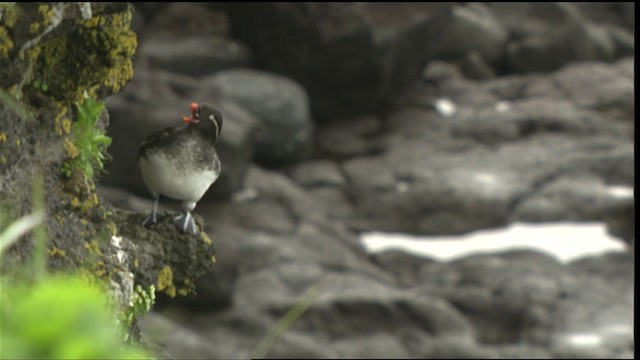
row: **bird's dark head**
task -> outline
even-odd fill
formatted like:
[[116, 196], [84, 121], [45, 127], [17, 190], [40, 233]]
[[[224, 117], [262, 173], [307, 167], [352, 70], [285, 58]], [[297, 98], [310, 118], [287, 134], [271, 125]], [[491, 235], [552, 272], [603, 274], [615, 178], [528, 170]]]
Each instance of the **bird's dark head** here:
[[214, 135], [214, 143], [220, 136], [223, 123], [223, 118], [221, 113], [217, 107], [206, 103], [200, 104], [193, 102], [189, 105], [192, 113], [191, 117], [183, 117], [183, 121], [191, 126], [194, 126], [208, 133]]

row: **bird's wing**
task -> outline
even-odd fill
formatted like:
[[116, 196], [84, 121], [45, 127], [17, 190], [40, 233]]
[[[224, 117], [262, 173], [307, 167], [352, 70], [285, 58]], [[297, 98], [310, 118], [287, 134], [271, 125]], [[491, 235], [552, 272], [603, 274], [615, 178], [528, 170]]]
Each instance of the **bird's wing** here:
[[179, 130], [174, 127], [168, 127], [153, 133], [146, 138], [141, 144], [139, 148], [138, 155], [138, 159], [142, 156], [146, 157], [146, 151], [151, 148], [158, 145], [163, 143], [165, 139], [169, 137], [172, 134]]

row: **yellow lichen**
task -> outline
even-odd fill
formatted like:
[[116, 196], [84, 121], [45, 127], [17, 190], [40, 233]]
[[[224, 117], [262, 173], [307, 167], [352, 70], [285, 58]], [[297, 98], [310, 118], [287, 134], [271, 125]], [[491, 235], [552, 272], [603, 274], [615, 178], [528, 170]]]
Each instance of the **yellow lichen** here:
[[112, 236], [117, 236], [118, 231], [118, 227], [114, 222], [110, 222], [105, 226], [109, 229]]
[[205, 232], [201, 232], [201, 237], [205, 244], [210, 245], [212, 245], [212, 241]]
[[81, 203], [81, 202], [77, 197], [73, 197], [70, 202], [70, 204], [73, 208], [77, 208], [80, 207]]
[[0, 143], [6, 142], [7, 138], [6, 133], [0, 131]]
[[1, 156], [0, 157], [0, 164], [5, 165], [6, 165], [8, 161], [6, 157], [3, 155]]
[[161, 270], [158, 275], [157, 284], [157, 291], [165, 291], [166, 294], [171, 297], [175, 297], [176, 293], [176, 288], [173, 282], [173, 273], [171, 268], [166, 264]]
[[16, 139], [15, 143], [16, 143], [17, 146], [21, 146], [21, 140], [20, 139]]
[[139, 267], [139, 262], [138, 258], [136, 258], [133, 263], [134, 267], [137, 268]]
[[214, 254], [211, 258], [211, 262], [214, 264], [216, 264], [217, 261], [215, 256]]
[[98, 194], [92, 193], [84, 200], [80, 206], [81, 213], [82, 212], [86, 212], [86, 211], [99, 205], [99, 199], [97, 195]]
[[15, 3], [1, 3], [0, 7], [2, 10], [2, 21], [4, 25], [8, 28], [12, 28], [17, 22], [19, 17], [18, 10], [20, 8], [16, 6]]
[[15, 46], [12, 40], [9, 35], [7, 30], [4, 26], [0, 26], [0, 58], [6, 58], [8, 57], [10, 52], [14, 47]]
[[84, 91], [93, 94], [96, 98], [120, 91], [133, 75], [133, 69], [131, 60], [137, 47], [137, 39], [135, 33], [128, 28], [132, 18], [129, 10], [125, 12], [105, 15], [97, 15], [85, 21], [77, 21], [79, 27], [74, 31], [66, 35], [50, 39], [37, 47], [41, 48], [41, 52], [38, 56], [38, 77], [49, 86], [50, 93], [58, 99], [71, 99], [80, 100]]
[[54, 130], [56, 134], [60, 136], [64, 134], [69, 134], [71, 131], [71, 127], [72, 123], [70, 119], [66, 116], [68, 111], [67, 107], [59, 105], [59, 110], [54, 120]]
[[55, 16], [55, 10], [50, 6], [46, 4], [42, 4], [38, 6], [38, 11], [42, 17], [42, 24], [45, 28], [52, 24], [53, 23], [53, 19]]
[[27, 60], [32, 61], [36, 60], [40, 54], [42, 49], [40, 46], [36, 46], [28, 49], [23, 52], [23, 51], [19, 52], [18, 57], [21, 61], [25, 59], [25, 54]]
[[64, 148], [67, 153], [68, 156], [73, 159], [79, 156], [79, 151], [71, 139], [67, 138], [65, 138], [64, 143]]
[[29, 28], [29, 32], [32, 34], [33, 34], [37, 33], [41, 26], [39, 22], [34, 22], [30, 24]]
[[187, 296], [189, 292], [188, 288], [181, 288], [177, 290], [177, 293], [182, 296]]
[[62, 257], [66, 256], [66, 252], [64, 249], [60, 249], [54, 246], [50, 249], [49, 250], [49, 254], [52, 258], [54, 256], [58, 256]]
[[103, 254], [100, 248], [98, 241], [94, 239], [94, 240], [89, 241], [85, 241], [84, 246], [91, 254], [97, 255], [101, 257], [103, 256]]
[[71, 127], [72, 123], [70, 119], [68, 118], [64, 118], [62, 121], [62, 127], [65, 133], [68, 134], [71, 132]]
[[[92, 193], [87, 196], [84, 200], [80, 200], [77, 196], [71, 197], [70, 204], [72, 208], [78, 209], [82, 212], [86, 212], [86, 211], [99, 205], [99, 199], [96, 193]], [[88, 221], [84, 219], [80, 219], [81, 223], [84, 225], [88, 224]]]

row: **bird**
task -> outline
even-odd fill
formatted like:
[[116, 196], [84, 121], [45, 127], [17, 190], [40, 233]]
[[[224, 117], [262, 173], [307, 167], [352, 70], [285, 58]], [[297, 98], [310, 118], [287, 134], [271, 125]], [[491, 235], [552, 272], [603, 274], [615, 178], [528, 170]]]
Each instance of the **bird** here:
[[191, 213], [200, 199], [220, 175], [222, 168], [215, 146], [220, 136], [224, 119], [219, 109], [213, 105], [206, 103], [199, 104], [193, 101], [190, 105], [191, 117], [184, 116], [183, 120], [187, 125], [179, 128], [169, 127], [151, 134], [140, 144], [137, 160], [142, 177], [153, 198], [153, 206], [150, 215], [142, 222], [141, 226], [148, 227], [158, 222], [157, 208], [159, 203], [160, 195], [182, 201], [182, 214], [173, 218], [174, 223], [182, 233], [197, 234], [197, 228], [193, 217]]

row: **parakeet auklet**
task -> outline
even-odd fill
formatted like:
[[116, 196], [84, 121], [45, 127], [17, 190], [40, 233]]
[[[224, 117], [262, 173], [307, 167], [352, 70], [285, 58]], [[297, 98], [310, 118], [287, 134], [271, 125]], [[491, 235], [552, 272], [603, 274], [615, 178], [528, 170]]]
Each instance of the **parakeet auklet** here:
[[189, 125], [179, 128], [170, 127], [152, 134], [141, 144], [138, 154], [138, 163], [143, 179], [154, 198], [153, 207], [150, 215], [141, 225], [148, 226], [157, 223], [157, 209], [160, 195], [182, 201], [183, 214], [178, 216], [173, 219], [176, 226], [184, 233], [188, 232], [195, 235], [197, 231], [195, 221], [190, 212], [195, 208], [196, 204], [221, 173], [221, 164], [215, 149], [215, 145], [221, 133], [223, 119], [219, 109], [209, 104], [203, 104], [191, 103], [191, 117], [183, 117], [183, 121]]

